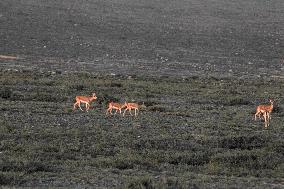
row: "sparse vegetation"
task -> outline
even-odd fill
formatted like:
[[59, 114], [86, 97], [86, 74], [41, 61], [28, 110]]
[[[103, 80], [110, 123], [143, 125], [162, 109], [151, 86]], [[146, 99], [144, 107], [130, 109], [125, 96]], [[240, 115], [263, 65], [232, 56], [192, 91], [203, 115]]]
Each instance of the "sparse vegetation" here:
[[[188, 78], [184, 83], [168, 77], [166, 82], [157, 78], [149, 79], [138, 78], [131, 80], [120, 76], [119, 80], [100, 77], [59, 74], [51, 77], [44, 74], [31, 77], [32, 72], [18, 73], [20, 72], [1, 73], [0, 82], [5, 77], [12, 77], [16, 80], [26, 80], [12, 86], [5, 84], [8, 92], [13, 87], [13, 94], [21, 94], [23, 98], [2, 98], [1, 109], [0, 177], [3, 185], [14, 186], [58, 186], [51, 183], [50, 178], [57, 182], [67, 181], [69, 186], [91, 186], [99, 181], [108, 182], [112, 186], [131, 188], [183, 188], [192, 187], [209, 188], [213, 182], [216, 187], [223, 187], [236, 186], [233, 181], [226, 178], [236, 178], [243, 186], [263, 188], [272, 183], [281, 185], [281, 179], [283, 175], [283, 129], [281, 112], [283, 100], [277, 95], [284, 93], [283, 89], [277, 87], [284, 84], [282, 80], [275, 80], [269, 86], [270, 96], [274, 96], [277, 102], [277, 111], [273, 112], [271, 126], [265, 129], [262, 122], [252, 120], [255, 108], [254, 100], [263, 94], [257, 91], [249, 97], [245, 94], [251, 89], [249, 84], [235, 85], [235, 80], [223, 80], [196, 78]], [[107, 106], [105, 102], [111, 99], [118, 100], [134, 98], [129, 92], [136, 88], [148, 88], [136, 94], [135, 101], [141, 104], [145, 101], [146, 107], [136, 118], [130, 116], [122, 117], [118, 115], [106, 117], [105, 112]], [[74, 97], [79, 94], [89, 94], [93, 91], [97, 93], [98, 101], [93, 102], [93, 107], [89, 113], [78, 111], [71, 111]], [[213, 91], [221, 91], [224, 84], [233, 85], [238, 92], [238, 98], [233, 93], [216, 96]], [[79, 77], [82, 83], [90, 83], [80, 90], [70, 90], [69, 86], [78, 81]], [[197, 175], [202, 175], [207, 182], [200, 181]], [[262, 81], [254, 81], [253, 85], [261, 86]], [[32, 84], [33, 87], [27, 92], [26, 88]], [[116, 92], [109, 94], [110, 88]], [[256, 181], [248, 184], [249, 179]], [[151, 97], [146, 97], [150, 90]], [[175, 90], [180, 87], [184, 90]], [[217, 83], [222, 82], [223, 86]]]
[[[277, 189], [284, 188], [284, 125], [283, 38], [283, 2], [279, 0], [272, 1], [246, 0], [213, 1], [185, 0], [164, 1], [158, 0], [145, 1], [137, 0], [90, 0], [86, 1], [70, 0], [37, 1], [0, 0], [0, 7], [0, 188], [132, 188], [136, 189], [165, 188], [188, 188], [192, 189], [215, 188], [254, 188], [261, 189], [272, 188]], [[107, 104], [111, 101], [122, 103], [126, 102], [139, 103], [141, 110], [137, 116], [106, 115]], [[263, 120], [253, 121], [257, 105], [269, 103], [268, 99], [273, 99], [275, 103], [270, 126], [265, 129]], [[72, 111], [75, 96], [92, 95], [95, 91], [97, 98], [91, 105], [89, 112], [83, 112], [77, 109]]]

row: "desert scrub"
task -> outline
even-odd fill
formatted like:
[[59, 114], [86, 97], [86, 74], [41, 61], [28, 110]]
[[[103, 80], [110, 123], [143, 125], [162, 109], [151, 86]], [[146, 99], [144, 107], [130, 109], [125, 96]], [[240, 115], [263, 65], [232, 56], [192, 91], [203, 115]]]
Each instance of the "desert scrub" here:
[[266, 146], [269, 139], [267, 136], [257, 135], [245, 135], [239, 136], [233, 135], [235, 136], [230, 135], [232, 136], [229, 136], [219, 139], [219, 144], [218, 146], [223, 148], [234, 149], [238, 148], [241, 149], [252, 149], [264, 147]]
[[229, 96], [231, 97], [226, 97], [225, 101], [221, 103], [225, 104], [223, 105], [231, 106], [246, 105], [252, 104], [248, 101], [248, 100], [243, 97], [233, 96]]
[[4, 133], [4, 135], [6, 134], [13, 133], [16, 129], [17, 128], [13, 125], [8, 122], [10, 121], [0, 119], [0, 132], [3, 136]]
[[[250, 150], [241, 150], [237, 149], [235, 150], [231, 150], [224, 153], [219, 153], [211, 157], [208, 165], [210, 170], [219, 170], [219, 174], [224, 174], [228, 175], [231, 174], [235, 176], [241, 176], [252, 175], [257, 177], [261, 176], [268, 177], [272, 177], [273, 173], [277, 172], [278, 166], [281, 165], [281, 158], [283, 158], [283, 154], [272, 152], [266, 149]], [[268, 160], [273, 156], [274, 156], [273, 160]], [[265, 172], [261, 171], [263, 170], [268, 170]]]
[[22, 172], [0, 172], [0, 182], [2, 186], [14, 186], [18, 185], [23, 184], [26, 182], [26, 178], [25, 180], [24, 175]]
[[202, 166], [208, 163], [210, 159], [211, 153], [209, 152], [205, 152], [197, 151], [199, 152], [195, 152], [189, 153], [190, 152], [184, 153], [177, 153], [173, 156], [169, 157], [168, 163], [176, 165], [181, 164], [185, 164], [193, 166]]
[[11, 89], [7, 87], [4, 87], [0, 89], [0, 98], [6, 99], [10, 99], [13, 95], [13, 93]]
[[[12, 85], [3, 84], [4, 79], [0, 77], [0, 84], [13, 92], [9, 98], [2, 98], [1, 110], [2, 122], [0, 128], [1, 134], [0, 150], [4, 158], [10, 159], [2, 164], [3, 182], [8, 184], [19, 186], [25, 186], [29, 183], [40, 182], [44, 179], [49, 180], [56, 177], [77, 185], [88, 186], [98, 182], [107, 177], [116, 184], [112, 186], [134, 188], [157, 187], [166, 188], [171, 186], [185, 188], [189, 186], [211, 187], [213, 182], [217, 187], [240, 186], [234, 182], [239, 179], [242, 186], [255, 186], [255, 183], [262, 183], [263, 179], [273, 182], [272, 178], [283, 178], [283, 153], [282, 100], [278, 97], [284, 90], [274, 83], [264, 86], [260, 81], [253, 81], [251, 85], [229, 79], [204, 78], [198, 77], [181, 80], [168, 77], [164, 78], [122, 77], [97, 76], [90, 74], [57, 74], [50, 76], [42, 74], [33, 77], [28, 73], [10, 73], [9, 78], [15, 79]], [[252, 120], [256, 102], [266, 101], [258, 96], [260, 91], [254, 91], [246, 95], [245, 91], [249, 91], [251, 86], [259, 82], [259, 86], [273, 90], [272, 94], [278, 96], [277, 103], [278, 107], [272, 115], [271, 127], [264, 129], [260, 121], [256, 122]], [[112, 116], [105, 116], [106, 106], [109, 101], [125, 102], [125, 100], [134, 101], [140, 103], [145, 102], [146, 109], [140, 112], [138, 117], [116, 115]], [[95, 91], [98, 98], [93, 104], [94, 108], [88, 112], [72, 111], [73, 102], [76, 95], [90, 95]], [[248, 182], [252, 177], [260, 179], [254, 183]], [[162, 177], [161, 172], [165, 173], [164, 180]], [[11, 175], [17, 176], [14, 180]]]
[[127, 178], [127, 183], [125, 187], [131, 189], [145, 189], [164, 188], [178, 188], [176, 189], [186, 188], [188, 185], [187, 186], [178, 179], [176, 178], [167, 177], [163, 176], [158, 176], [156, 177], [148, 175], [145, 175], [141, 177], [131, 177]]

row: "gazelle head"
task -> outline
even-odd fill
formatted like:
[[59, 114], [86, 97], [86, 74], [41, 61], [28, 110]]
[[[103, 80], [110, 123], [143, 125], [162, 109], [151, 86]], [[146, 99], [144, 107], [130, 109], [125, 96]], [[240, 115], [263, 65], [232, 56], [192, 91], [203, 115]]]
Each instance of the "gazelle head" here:
[[274, 101], [271, 99], [269, 99], [270, 102], [273, 106]]
[[97, 99], [96, 94], [94, 92], [92, 95], [92, 99], [95, 99], [93, 100]]

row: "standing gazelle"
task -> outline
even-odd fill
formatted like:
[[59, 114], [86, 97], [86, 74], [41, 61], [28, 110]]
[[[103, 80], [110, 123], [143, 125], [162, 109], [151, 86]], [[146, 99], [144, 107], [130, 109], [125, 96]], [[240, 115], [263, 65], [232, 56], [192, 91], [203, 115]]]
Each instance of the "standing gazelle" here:
[[269, 125], [269, 122], [271, 118], [271, 115], [270, 115], [273, 109], [274, 103], [274, 101], [270, 99], [271, 100], [269, 100], [271, 104], [269, 105], [261, 105], [257, 106], [255, 116], [255, 121], [257, 116], [260, 118], [260, 114], [261, 116], [261, 113], [264, 118], [265, 122], [265, 126]]
[[112, 102], [111, 101], [108, 105], [108, 110], [107, 108], [106, 114], [110, 113], [112, 116], [112, 110], [115, 109], [115, 111], [116, 109], [115, 114], [119, 111], [121, 115], [121, 111], [125, 106], [125, 104], [116, 103]]
[[81, 103], [85, 103], [86, 105], [86, 111], [88, 112], [90, 105], [91, 102], [97, 99], [95, 92], [94, 94], [93, 92], [92, 96], [76, 96], [76, 101], [73, 106], [73, 110], [77, 109], [76, 108], [76, 106], [80, 106], [79, 107], [83, 112], [83, 110], [80, 105]]
[[124, 117], [127, 110], [128, 110], [130, 114], [131, 115], [132, 115], [131, 111], [133, 108], [135, 112], [135, 116], [137, 116], [139, 111], [139, 105], [136, 103], [129, 103], [125, 102], [124, 106], [127, 108], [125, 109], [123, 115]]
[[273, 109], [274, 101], [270, 99], [271, 100], [269, 100], [271, 104], [269, 105], [261, 105], [257, 106], [255, 115], [255, 119], [256, 121], [256, 117], [257, 115], [260, 119], [260, 114], [263, 114], [264, 117], [264, 114], [266, 111], [268, 119], [271, 119], [271, 116], [270, 115]]

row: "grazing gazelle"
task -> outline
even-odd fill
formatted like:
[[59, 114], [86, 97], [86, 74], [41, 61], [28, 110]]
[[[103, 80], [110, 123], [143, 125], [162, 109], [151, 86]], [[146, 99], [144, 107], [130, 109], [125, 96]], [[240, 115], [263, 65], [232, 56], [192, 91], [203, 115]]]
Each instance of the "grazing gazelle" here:
[[115, 114], [119, 111], [121, 115], [121, 111], [125, 106], [125, 104], [116, 103], [112, 102], [111, 101], [108, 105], [108, 108], [106, 114], [110, 113], [112, 116], [112, 110], [115, 109], [115, 111], [116, 109]]
[[81, 110], [83, 111], [80, 105], [81, 103], [85, 103], [86, 105], [86, 111], [88, 112], [90, 105], [90, 104], [92, 101], [97, 99], [95, 92], [94, 94], [93, 92], [92, 96], [76, 96], [76, 102], [74, 103], [73, 110], [75, 110], [77, 105], [78, 105]]
[[127, 110], [128, 110], [130, 114], [131, 115], [132, 115], [131, 111], [133, 108], [135, 112], [135, 116], [137, 116], [139, 111], [139, 105], [136, 103], [129, 103], [125, 102], [124, 107], [126, 107], [126, 109], [124, 111], [123, 115], [124, 117]]
[[273, 109], [274, 101], [270, 99], [271, 100], [269, 100], [271, 104], [269, 105], [261, 105], [257, 106], [255, 115], [255, 119], [256, 121], [256, 117], [257, 115], [260, 119], [260, 114], [264, 114], [263, 115], [265, 119], [264, 113], [266, 112], [267, 118], [270, 119], [271, 119], [271, 115], [270, 115]]

